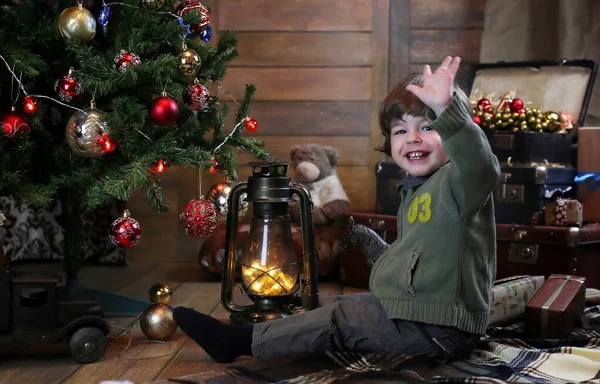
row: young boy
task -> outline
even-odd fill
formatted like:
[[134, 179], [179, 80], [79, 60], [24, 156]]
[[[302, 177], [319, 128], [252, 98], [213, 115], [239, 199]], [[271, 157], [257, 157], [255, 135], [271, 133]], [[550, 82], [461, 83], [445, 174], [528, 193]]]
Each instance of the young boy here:
[[383, 151], [411, 176], [404, 183], [398, 217], [398, 239], [375, 261], [370, 278], [370, 292], [340, 297], [334, 302], [319, 308], [280, 319], [253, 325], [231, 326], [191, 309], [179, 307], [174, 310], [175, 321], [185, 333], [197, 342], [217, 362], [229, 362], [241, 355], [252, 355], [256, 358], [266, 358], [295, 353], [346, 350], [401, 353], [430, 356], [440, 363], [469, 356], [486, 329], [489, 319], [491, 292], [496, 265], [495, 230], [492, 193], [499, 176], [499, 166], [481, 129], [472, 122], [470, 105], [464, 93], [454, 87], [454, 78], [460, 63], [460, 58], [446, 57], [434, 74], [426, 64], [422, 75], [411, 75], [399, 84], [384, 101], [380, 113], [380, 124], [384, 138]]

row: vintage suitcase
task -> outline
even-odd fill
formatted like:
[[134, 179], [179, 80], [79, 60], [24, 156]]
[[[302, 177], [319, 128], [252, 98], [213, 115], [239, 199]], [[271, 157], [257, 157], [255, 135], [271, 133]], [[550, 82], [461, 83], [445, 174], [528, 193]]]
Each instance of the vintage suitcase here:
[[[522, 62], [505, 62], [477, 64], [470, 67], [466, 77], [466, 89], [472, 100], [489, 95], [497, 100], [513, 89], [518, 97], [526, 103], [526, 107], [537, 108], [544, 112], [549, 111], [557, 112], [568, 111], [574, 118], [576, 128], [584, 125], [597, 71], [597, 63], [592, 60], [563, 60], [557, 61]], [[501, 162], [507, 162], [510, 158], [513, 162], [524, 163], [548, 161], [552, 163], [574, 164], [577, 155], [572, 150], [576, 129], [572, 129], [568, 135], [547, 132], [499, 131], [486, 130], [486, 135], [494, 152]]]
[[376, 175], [376, 213], [384, 215], [396, 215], [400, 204], [400, 194], [398, 191], [398, 187], [400, 183], [406, 176], [406, 172], [401, 169], [391, 160], [383, 160], [377, 163], [375, 171]]
[[585, 225], [581, 228], [574, 227], [541, 226], [523, 225], [497, 224], [497, 279], [523, 274], [548, 276], [553, 273], [560, 274], [578, 275], [586, 277], [586, 287], [591, 288], [600, 288], [600, 224]]
[[576, 197], [576, 187], [574, 180], [576, 173], [576, 168], [565, 166], [537, 165], [525, 166], [521, 165], [511, 166], [507, 165], [501, 167], [501, 176], [494, 193], [495, 214], [497, 223], [510, 224], [543, 224], [543, 212], [544, 204], [559, 197]]

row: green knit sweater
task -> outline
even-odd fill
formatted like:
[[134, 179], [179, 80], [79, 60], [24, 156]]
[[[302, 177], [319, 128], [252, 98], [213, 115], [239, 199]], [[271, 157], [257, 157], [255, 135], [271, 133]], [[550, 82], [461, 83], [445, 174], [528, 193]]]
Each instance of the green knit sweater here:
[[484, 334], [489, 321], [490, 311], [491, 291], [496, 271], [496, 247], [495, 224], [492, 193], [499, 178], [500, 170], [497, 158], [493, 154], [482, 130], [471, 121], [469, 105], [454, 97], [451, 103], [430, 127], [438, 132], [450, 161], [429, 176], [422, 185], [403, 189], [397, 220], [398, 230], [397, 240], [378, 258], [371, 272], [370, 289], [380, 300], [389, 318], [406, 320], [455, 327], [470, 333]]

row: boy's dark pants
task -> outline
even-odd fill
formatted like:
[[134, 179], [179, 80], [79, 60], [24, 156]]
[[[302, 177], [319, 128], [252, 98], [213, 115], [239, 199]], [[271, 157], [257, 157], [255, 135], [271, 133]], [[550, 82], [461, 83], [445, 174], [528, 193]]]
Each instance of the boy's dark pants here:
[[386, 352], [429, 356], [442, 363], [469, 356], [479, 341], [479, 336], [458, 330], [454, 328], [400, 320], [390, 320], [377, 298], [370, 291], [346, 296], [338, 296], [333, 303], [308, 311], [277, 320], [255, 324], [252, 337], [252, 348], [253, 356], [259, 359], [299, 353], [309, 353], [342, 350], [377, 352]]

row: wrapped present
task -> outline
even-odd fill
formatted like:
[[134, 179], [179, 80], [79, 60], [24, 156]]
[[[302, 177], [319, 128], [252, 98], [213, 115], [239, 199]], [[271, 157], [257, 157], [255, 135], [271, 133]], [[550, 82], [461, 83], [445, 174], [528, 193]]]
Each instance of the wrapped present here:
[[544, 205], [545, 219], [545, 224], [551, 226], [556, 226], [581, 227], [583, 222], [583, 211], [581, 202], [575, 199], [558, 198], [555, 201], [549, 202]]
[[566, 338], [575, 327], [583, 312], [585, 305], [585, 277], [570, 275], [551, 274], [546, 281], [526, 306], [525, 311], [525, 325], [526, 331], [536, 336], [544, 338]]
[[518, 319], [524, 315], [526, 305], [545, 281], [544, 276], [538, 276], [520, 275], [498, 280], [495, 283], [492, 292], [492, 301], [490, 321], [489, 325], [505, 324]]

